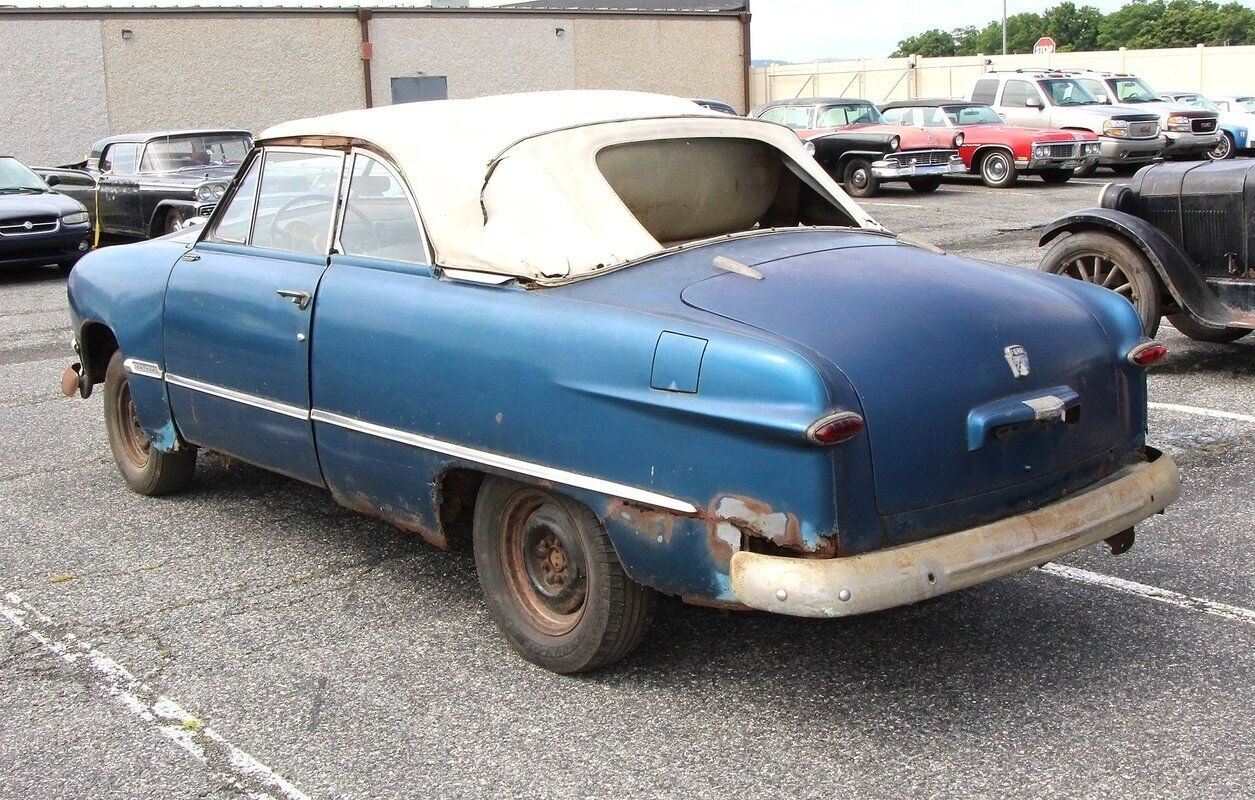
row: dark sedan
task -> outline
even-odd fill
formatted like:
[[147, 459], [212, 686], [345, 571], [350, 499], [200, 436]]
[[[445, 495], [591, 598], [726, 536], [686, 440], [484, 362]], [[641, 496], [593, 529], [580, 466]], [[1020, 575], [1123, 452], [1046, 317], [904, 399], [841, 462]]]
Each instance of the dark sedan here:
[[0, 155], [0, 266], [36, 266], [56, 264], [67, 270], [90, 248], [90, 228], [88, 212], [81, 203], [53, 190], [38, 176], [14, 157]]

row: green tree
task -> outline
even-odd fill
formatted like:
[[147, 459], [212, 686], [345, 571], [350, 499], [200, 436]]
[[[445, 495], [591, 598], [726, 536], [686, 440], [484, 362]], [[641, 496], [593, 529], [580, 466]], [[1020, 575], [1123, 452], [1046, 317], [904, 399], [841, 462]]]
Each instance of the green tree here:
[[956, 55], [956, 44], [953, 35], [949, 32], [938, 29], [931, 29], [915, 36], [909, 37], [899, 41], [897, 50], [893, 53], [891, 57], [903, 57], [915, 54], [932, 57]]
[[1077, 52], [1097, 49], [1099, 29], [1103, 18], [1102, 12], [1095, 7], [1087, 5], [1078, 8], [1073, 2], [1063, 2], [1049, 9], [1044, 13], [1042, 35], [1048, 35], [1055, 39], [1059, 50]]

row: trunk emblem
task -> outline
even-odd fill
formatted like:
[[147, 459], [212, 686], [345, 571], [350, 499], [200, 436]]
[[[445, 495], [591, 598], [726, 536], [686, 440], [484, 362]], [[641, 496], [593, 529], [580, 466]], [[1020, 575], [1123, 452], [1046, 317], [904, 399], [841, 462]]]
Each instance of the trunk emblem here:
[[1012, 345], [1004, 348], [1004, 355], [1007, 362], [1011, 369], [1013, 376], [1017, 379], [1021, 379], [1027, 377], [1030, 373], [1029, 359], [1027, 351], [1022, 345]]

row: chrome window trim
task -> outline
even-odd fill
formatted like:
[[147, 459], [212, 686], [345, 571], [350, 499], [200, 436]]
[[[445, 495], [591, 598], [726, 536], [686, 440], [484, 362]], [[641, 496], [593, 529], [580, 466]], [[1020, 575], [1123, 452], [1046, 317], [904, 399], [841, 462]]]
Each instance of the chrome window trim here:
[[613, 496], [651, 506], [688, 514], [697, 513], [698, 509], [688, 502], [650, 491], [565, 470], [448, 442], [313, 408], [310, 414], [312, 420], [407, 445], [511, 472]]
[[334, 156], [339, 161], [339, 175], [331, 195], [333, 206], [329, 217], [325, 250], [321, 255], [328, 256], [335, 245], [337, 230], [337, 223], [343, 203], [344, 168], [347, 159], [345, 151], [323, 148], [296, 146], [276, 146], [263, 146], [261, 155], [263, 159], [260, 170], [248, 238], [245, 245], [262, 252], [275, 254], [294, 253], [301, 255], [320, 255], [316, 253], [307, 253], [279, 248], [261, 246], [253, 243], [260, 198], [266, 175], [266, 167], [271, 153], [293, 153], [303, 155], [313, 154]]
[[165, 377], [164, 372], [159, 364], [149, 361], [133, 358], [126, 358], [123, 362], [123, 367], [125, 371], [131, 374], [158, 379]]
[[[435, 266], [434, 252], [426, 232], [424, 220], [406, 180], [402, 176], [389, 157], [378, 151], [355, 146], [348, 151], [343, 171], [340, 203], [335, 223], [334, 242], [335, 254], [354, 255], [345, 253], [340, 239], [347, 208], [356, 159], [359, 155], [370, 159], [381, 165], [400, 186], [408, 201], [418, 226], [425, 262], [420, 262], [426, 266]], [[381, 261], [400, 261], [400, 263], [421, 263], [415, 262], [380, 258]], [[373, 258], [379, 257], [358, 255], [354, 257]]]
[[[203, 229], [195, 244], [206, 242], [243, 246], [248, 246], [248, 242], [251, 238], [256, 212], [257, 194], [260, 188], [261, 178], [261, 168], [264, 164], [258, 166], [258, 180], [253, 192], [253, 205], [244, 242], [238, 242], [217, 238], [216, 234], [220, 219], [213, 213], [203, 226]], [[237, 195], [240, 183], [254, 163], [263, 157], [261, 148], [254, 148], [241, 164], [235, 175], [228, 182], [228, 190], [217, 202], [214, 210], [228, 206]]]
[[277, 401], [170, 373], [166, 373], [165, 379], [168, 384], [189, 389], [231, 401], [301, 420], [310, 420], [310, 410]]

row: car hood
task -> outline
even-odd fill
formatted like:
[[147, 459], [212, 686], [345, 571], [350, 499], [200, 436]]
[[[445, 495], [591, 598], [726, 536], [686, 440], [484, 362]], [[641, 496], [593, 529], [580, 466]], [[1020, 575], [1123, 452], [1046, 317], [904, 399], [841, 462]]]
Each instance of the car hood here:
[[81, 203], [67, 196], [52, 192], [46, 192], [39, 194], [0, 194], [0, 219], [7, 219], [42, 216], [59, 216], [85, 210]]
[[1202, 108], [1171, 102], [1154, 102], [1127, 104], [1123, 107], [1146, 113], [1153, 113], [1165, 120], [1169, 116], [1185, 116], [1191, 118], [1216, 118], [1217, 114]]
[[[1036, 272], [942, 255], [880, 239], [877, 245], [797, 254], [754, 264], [762, 280], [726, 273], [692, 283], [680, 293], [685, 304], [786, 338], [830, 362], [848, 378], [862, 406], [871, 447], [878, 508], [882, 514], [898, 514], [941, 505], [997, 489], [1043, 480], [1115, 448], [1123, 428], [1116, 351], [1101, 321], [1068, 281]], [[1073, 394], [1082, 409], [1076, 422], [1045, 425], [972, 443], [973, 420], [1002, 404], [1019, 405], [1019, 399]], [[1024, 347], [1032, 367], [1029, 376], [1016, 378], [1005, 348]]]
[[886, 136], [899, 136], [901, 150], [943, 148], [948, 149], [953, 147], [954, 133], [946, 129], [928, 129], [904, 126], [881, 124], [861, 124], [799, 132], [803, 139], [836, 133], [880, 134]]
[[1042, 142], [1095, 141], [1097, 137], [1090, 132], [1044, 128], [1021, 127], [1003, 124], [986, 123], [986, 124], [958, 126], [965, 133], [965, 144], [990, 141], [1026, 141]]

